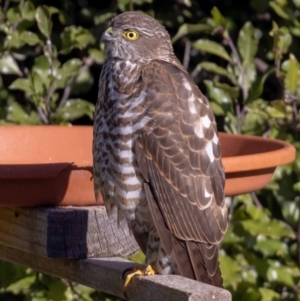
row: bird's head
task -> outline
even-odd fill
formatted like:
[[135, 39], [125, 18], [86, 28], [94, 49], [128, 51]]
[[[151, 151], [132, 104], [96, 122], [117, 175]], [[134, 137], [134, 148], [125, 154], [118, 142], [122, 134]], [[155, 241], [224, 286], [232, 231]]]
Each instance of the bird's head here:
[[134, 12], [126, 12], [119, 15], [114, 18], [109, 22], [107, 30], [102, 35], [101, 39], [105, 44], [105, 51], [108, 58], [116, 58], [126, 60], [150, 61], [155, 59], [159, 59], [167, 61], [171, 61], [174, 57], [173, 50], [169, 34], [164, 27], [155, 19], [149, 16], [139, 12]]

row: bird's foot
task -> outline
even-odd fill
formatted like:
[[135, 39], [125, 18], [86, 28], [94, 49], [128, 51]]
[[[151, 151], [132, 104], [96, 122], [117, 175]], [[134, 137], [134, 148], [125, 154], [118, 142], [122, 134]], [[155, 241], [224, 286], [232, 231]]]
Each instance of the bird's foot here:
[[125, 279], [124, 286], [124, 294], [127, 299], [126, 293], [126, 290], [129, 284], [135, 276], [144, 276], [153, 275], [157, 274], [156, 270], [150, 265], [148, 265], [145, 269], [133, 268], [128, 269], [124, 271], [123, 275], [124, 281]]

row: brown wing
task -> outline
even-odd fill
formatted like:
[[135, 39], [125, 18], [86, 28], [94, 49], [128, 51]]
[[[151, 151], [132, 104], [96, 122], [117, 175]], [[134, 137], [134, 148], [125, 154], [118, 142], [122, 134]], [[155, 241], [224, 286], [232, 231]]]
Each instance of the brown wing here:
[[185, 276], [216, 285], [222, 285], [218, 264], [218, 246], [227, 228], [227, 211], [224, 200], [224, 185], [225, 181], [224, 172], [221, 160], [220, 147], [214, 117], [208, 102], [188, 74], [180, 68], [171, 64], [160, 61], [154, 61], [143, 70], [142, 78], [147, 96], [147, 109], [152, 121], [140, 136], [136, 144], [136, 152], [140, 168], [147, 183], [145, 187], [147, 199], [153, 219], [167, 253], [173, 254], [181, 274]]

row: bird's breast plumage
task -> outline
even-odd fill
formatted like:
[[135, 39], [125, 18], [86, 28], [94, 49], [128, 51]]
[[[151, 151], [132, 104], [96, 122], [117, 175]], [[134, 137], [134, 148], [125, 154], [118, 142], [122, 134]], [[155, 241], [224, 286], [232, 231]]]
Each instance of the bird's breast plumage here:
[[120, 220], [124, 214], [128, 221], [132, 221], [136, 219], [137, 207], [146, 205], [143, 189], [143, 180], [134, 157], [134, 143], [141, 129], [148, 123], [147, 108], [145, 104], [146, 94], [141, 88], [140, 75], [141, 71], [141, 67], [133, 62], [113, 59], [109, 59], [105, 63], [100, 77], [99, 92], [95, 119], [94, 136], [94, 152], [96, 159], [94, 164], [95, 190], [101, 193], [108, 211], [114, 206], [117, 206]]

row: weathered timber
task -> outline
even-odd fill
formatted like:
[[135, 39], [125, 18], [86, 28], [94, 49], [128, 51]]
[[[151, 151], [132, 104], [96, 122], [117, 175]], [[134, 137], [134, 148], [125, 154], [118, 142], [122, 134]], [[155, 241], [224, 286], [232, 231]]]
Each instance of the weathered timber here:
[[[119, 258], [83, 259], [79, 260], [67, 259], [53, 259], [47, 258], [2, 245], [0, 240], [0, 258], [4, 260], [27, 266], [44, 273], [59, 277], [89, 286], [97, 290], [112, 294], [124, 298], [123, 287], [124, 282], [122, 278], [123, 271], [129, 267], [138, 266], [132, 262]], [[156, 275], [154, 276], [140, 276], [133, 279], [126, 291], [128, 297], [133, 300], [138, 301], [156, 301], [160, 300], [169, 301], [231, 301], [231, 295], [228, 291], [179, 276], [172, 275]]]
[[45, 257], [56, 258], [71, 258], [75, 259], [99, 257], [122, 256], [135, 253], [138, 249], [137, 245], [126, 224], [118, 225], [116, 214], [112, 214], [110, 218], [107, 216], [105, 208], [101, 206], [93, 207], [61, 207], [27, 208], [0, 208], [0, 244], [17, 249]]

